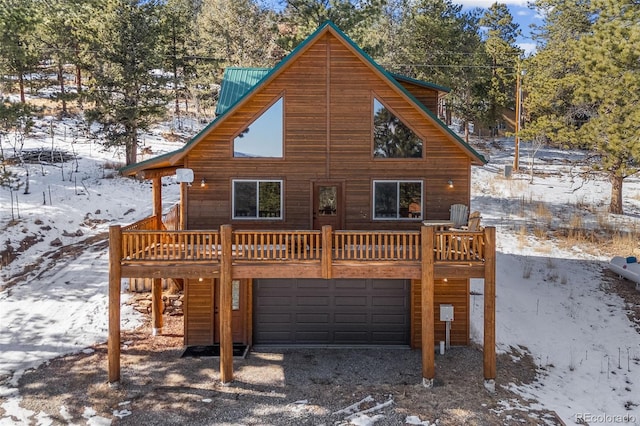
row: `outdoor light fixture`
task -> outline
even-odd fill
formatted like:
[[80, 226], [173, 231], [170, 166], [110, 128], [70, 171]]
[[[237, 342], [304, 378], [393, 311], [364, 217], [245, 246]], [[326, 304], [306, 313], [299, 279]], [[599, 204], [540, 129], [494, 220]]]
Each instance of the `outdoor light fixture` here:
[[200, 185], [200, 186], [204, 188], [206, 185], [206, 183], [205, 178], [202, 178]]
[[454, 187], [453, 180], [449, 179], [448, 182], [448, 186], [449, 188], [453, 188]]

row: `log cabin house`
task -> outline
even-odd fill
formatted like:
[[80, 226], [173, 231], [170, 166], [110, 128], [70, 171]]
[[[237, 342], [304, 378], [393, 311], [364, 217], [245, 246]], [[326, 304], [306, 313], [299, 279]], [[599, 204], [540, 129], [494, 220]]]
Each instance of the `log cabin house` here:
[[[490, 385], [495, 377], [495, 229], [490, 226], [479, 231], [447, 230], [451, 204], [470, 204], [471, 165], [485, 165], [485, 159], [437, 119], [440, 100], [447, 89], [386, 72], [331, 22], [325, 23], [273, 69], [228, 69], [225, 74], [216, 119], [182, 148], [120, 170], [123, 175], [152, 180], [153, 216], [129, 226], [110, 227], [110, 287], [109, 382], [120, 381], [120, 280], [124, 277], [153, 279], [153, 331], [162, 332], [161, 278], [175, 278], [184, 283], [184, 346], [220, 344], [220, 381], [233, 380], [232, 344], [319, 345], [402, 345], [422, 350], [424, 386], [431, 387], [435, 373], [435, 345], [449, 334], [451, 345], [469, 345], [469, 278], [484, 278], [484, 377]], [[161, 177], [179, 174], [194, 182], [181, 184], [180, 201], [169, 215], [162, 216]], [[441, 304], [455, 316], [449, 329], [439, 315]]]

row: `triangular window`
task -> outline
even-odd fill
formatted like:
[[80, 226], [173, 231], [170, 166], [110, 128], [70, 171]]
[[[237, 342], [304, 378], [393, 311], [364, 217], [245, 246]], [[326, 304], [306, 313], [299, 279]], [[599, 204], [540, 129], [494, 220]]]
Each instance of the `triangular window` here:
[[377, 99], [374, 98], [373, 107], [374, 139], [374, 148], [373, 152], [375, 158], [422, 158], [423, 154], [423, 141], [406, 125]]
[[234, 138], [233, 145], [233, 156], [237, 158], [283, 158], [283, 99], [280, 98], [259, 116], [253, 122]]

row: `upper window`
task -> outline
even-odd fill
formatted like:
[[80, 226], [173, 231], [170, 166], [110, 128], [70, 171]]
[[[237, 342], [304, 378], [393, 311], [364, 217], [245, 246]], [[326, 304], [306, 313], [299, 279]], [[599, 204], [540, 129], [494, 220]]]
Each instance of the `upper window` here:
[[374, 219], [422, 219], [422, 181], [373, 181], [374, 203]]
[[280, 98], [239, 134], [234, 138], [233, 145], [233, 156], [237, 158], [283, 158], [283, 98]]
[[374, 98], [373, 116], [374, 130], [374, 157], [379, 158], [422, 158], [423, 152], [423, 141], [407, 126], [378, 100]]
[[276, 180], [233, 180], [233, 219], [282, 219], [282, 181]]

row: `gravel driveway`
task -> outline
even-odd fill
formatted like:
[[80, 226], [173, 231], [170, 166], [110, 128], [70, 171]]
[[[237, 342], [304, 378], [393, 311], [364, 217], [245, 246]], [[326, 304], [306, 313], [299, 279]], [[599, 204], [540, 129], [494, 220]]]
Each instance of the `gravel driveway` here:
[[[243, 359], [234, 359], [234, 381], [226, 386], [219, 383], [219, 359], [215, 357], [182, 358], [181, 317], [169, 318], [162, 336], [150, 337], [147, 326], [132, 332], [123, 332], [122, 380], [118, 388], [106, 384], [106, 345], [98, 345], [82, 353], [60, 358], [22, 376], [19, 382], [20, 402], [5, 396], [0, 398], [0, 407], [8, 407], [18, 402], [27, 424], [202, 425], [373, 425], [432, 424], [437, 421], [439, 425], [507, 425], [562, 424], [553, 414], [529, 409], [530, 403], [504, 387], [510, 383], [531, 383], [535, 378], [535, 366], [529, 356], [498, 355], [496, 394], [489, 394], [483, 387], [481, 351], [476, 347], [453, 348], [444, 355], [436, 355], [436, 378], [433, 390], [422, 387], [420, 351], [407, 349], [255, 348]], [[0, 408], [0, 424], [10, 419], [8, 410]], [[10, 378], [0, 379], [6, 386]], [[19, 424], [20, 419], [15, 416], [11, 419]]]

